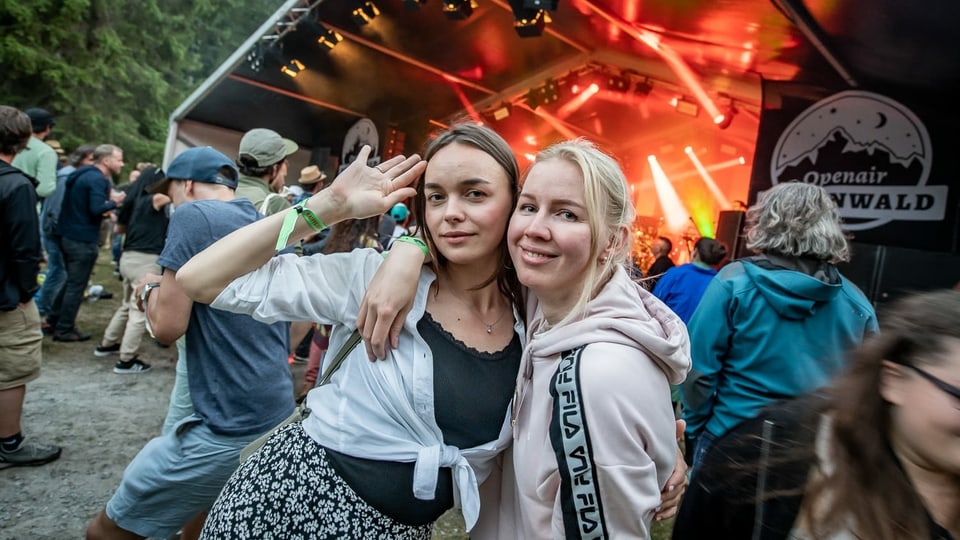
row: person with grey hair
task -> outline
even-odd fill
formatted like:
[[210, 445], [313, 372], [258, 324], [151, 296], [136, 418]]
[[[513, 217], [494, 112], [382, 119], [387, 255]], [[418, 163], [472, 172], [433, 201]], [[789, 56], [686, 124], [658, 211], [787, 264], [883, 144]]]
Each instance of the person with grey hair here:
[[47, 322], [53, 329], [54, 341], [75, 342], [90, 340], [91, 334], [77, 330], [75, 323], [87, 284], [99, 253], [98, 243], [100, 224], [105, 213], [116, 208], [125, 198], [124, 194], [111, 189], [110, 177], [119, 174], [124, 165], [122, 148], [109, 144], [101, 144], [94, 149], [93, 164], [80, 167], [68, 177], [54, 235], [58, 236], [59, 246], [64, 259], [67, 275], [66, 282], [53, 304], [51, 312], [47, 316]]
[[[37, 300], [37, 306], [41, 315], [45, 317], [51, 312], [55, 299], [59, 294], [66, 280], [66, 267], [55, 232], [61, 207], [67, 179], [79, 167], [93, 164], [93, 156], [96, 146], [89, 144], [81, 144], [70, 154], [68, 164], [57, 171], [56, 176], [57, 189], [44, 201], [40, 217], [41, 240], [46, 254], [47, 270]], [[43, 328], [45, 333], [52, 333], [53, 329], [46, 322]]]
[[835, 263], [849, 260], [850, 253], [834, 202], [826, 191], [813, 184], [789, 183], [773, 186], [747, 213], [747, 247], [759, 254], [730, 263], [711, 281], [688, 324], [694, 369], [682, 388], [685, 419], [687, 423], [687, 452], [695, 474], [711, 443], [740, 422], [755, 417], [764, 406], [780, 399], [793, 397], [825, 385], [844, 367], [845, 353], [860, 344], [866, 334], [878, 331], [875, 312], [870, 302], [856, 286], [841, 275]]

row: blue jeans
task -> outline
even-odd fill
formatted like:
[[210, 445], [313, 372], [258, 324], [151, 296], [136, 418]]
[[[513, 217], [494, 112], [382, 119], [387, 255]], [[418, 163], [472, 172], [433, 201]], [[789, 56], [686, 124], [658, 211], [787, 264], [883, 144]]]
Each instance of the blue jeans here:
[[112, 233], [111, 248], [112, 259], [118, 266], [121, 257], [122, 251], [122, 243], [123, 235], [119, 233]]
[[696, 473], [716, 439], [714, 435], [704, 430], [696, 437], [695, 442], [694, 451], [691, 469], [691, 476]]
[[96, 241], [91, 243], [75, 241], [65, 237], [61, 237], [60, 246], [66, 266], [67, 277], [66, 282], [55, 302], [51, 314], [56, 323], [55, 332], [59, 333], [68, 332], [74, 328], [78, 311], [84, 299], [84, 293], [99, 253], [99, 249]]
[[45, 316], [51, 312], [56, 299], [64, 285], [67, 277], [64, 258], [59, 246], [59, 239], [53, 236], [42, 235], [43, 246], [46, 252], [47, 262], [47, 272], [43, 283], [40, 289], [37, 304], [40, 314]]

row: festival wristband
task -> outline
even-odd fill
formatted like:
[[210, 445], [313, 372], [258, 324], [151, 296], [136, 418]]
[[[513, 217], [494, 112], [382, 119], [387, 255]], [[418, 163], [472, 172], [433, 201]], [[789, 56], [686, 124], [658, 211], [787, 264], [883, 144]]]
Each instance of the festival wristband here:
[[326, 224], [312, 211], [304, 206], [307, 201], [303, 201], [292, 207], [292, 211], [288, 211], [283, 220], [276, 246], [277, 251], [285, 249], [290, 236], [292, 233], [298, 216], [302, 216], [304, 220], [314, 231], [319, 232], [327, 228]]
[[428, 247], [424, 241], [417, 237], [411, 236], [400, 236], [393, 241], [396, 242], [400, 242], [412, 244], [420, 248], [425, 258], [429, 257], [429, 251]]

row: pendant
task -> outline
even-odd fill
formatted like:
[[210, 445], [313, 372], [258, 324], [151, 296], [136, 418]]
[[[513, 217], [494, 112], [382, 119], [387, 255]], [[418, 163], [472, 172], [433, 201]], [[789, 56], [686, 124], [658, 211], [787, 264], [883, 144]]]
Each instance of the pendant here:
[[486, 325], [486, 332], [489, 334], [493, 333], [492, 332], [492, 325]]

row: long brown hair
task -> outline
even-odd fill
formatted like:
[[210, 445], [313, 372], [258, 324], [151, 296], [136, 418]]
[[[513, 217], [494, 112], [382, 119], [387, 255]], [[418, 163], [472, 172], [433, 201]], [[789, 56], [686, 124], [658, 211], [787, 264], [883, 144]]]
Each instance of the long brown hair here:
[[807, 493], [807, 501], [816, 501], [822, 496], [830, 503], [822, 506], [812, 502], [804, 504], [803, 515], [815, 538], [826, 538], [833, 532], [849, 527], [851, 518], [858, 536], [872, 540], [929, 539], [931, 534], [923, 503], [893, 452], [889, 440], [891, 425], [891, 405], [880, 395], [883, 360], [918, 366], [939, 363], [947, 337], [960, 338], [960, 291], [941, 290], [911, 296], [894, 303], [881, 319], [882, 333], [868, 340], [858, 351], [852, 368], [830, 387], [828, 407], [833, 419], [830, 455], [833, 465], [830, 475], [818, 475], [812, 480]]
[[377, 243], [378, 234], [379, 216], [360, 219], [351, 219], [336, 223], [331, 229], [326, 243], [321, 253], [326, 254], [348, 252], [358, 248], [369, 247], [367, 243]]
[[[437, 152], [453, 143], [457, 143], [474, 147], [491, 156], [506, 172], [510, 183], [511, 197], [511, 211], [516, 205], [519, 189], [519, 167], [512, 151], [506, 141], [490, 128], [470, 123], [460, 123], [440, 132], [427, 144], [423, 159], [428, 162]], [[517, 307], [520, 313], [524, 313], [523, 297], [518, 278], [509, 257], [506, 235], [508, 222], [503, 223], [502, 238], [498, 252], [498, 270], [482, 282], [477, 288], [481, 288], [496, 280], [499, 291]], [[421, 179], [413, 203], [413, 211], [420, 228], [420, 235], [428, 245], [433, 258], [431, 265], [435, 272], [446, 265], [446, 260], [435, 246], [425, 215], [426, 202], [424, 184]]]

